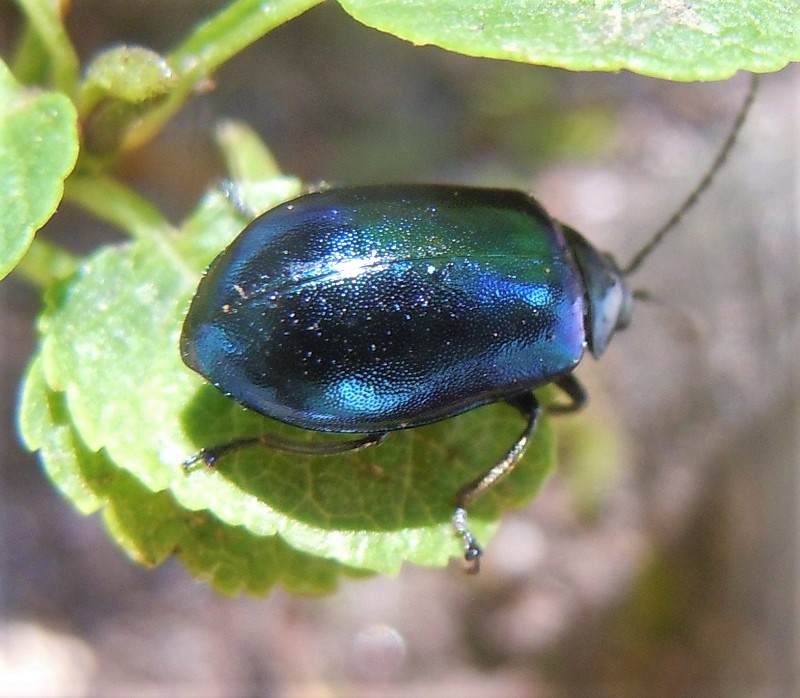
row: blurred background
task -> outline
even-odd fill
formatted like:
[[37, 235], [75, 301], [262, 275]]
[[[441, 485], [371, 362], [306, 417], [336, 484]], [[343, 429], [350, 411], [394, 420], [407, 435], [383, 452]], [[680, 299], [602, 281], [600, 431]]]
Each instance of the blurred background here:
[[[0, 695], [421, 696], [699, 695], [795, 695], [798, 689], [798, 464], [800, 309], [799, 181], [800, 69], [768, 75], [735, 150], [707, 195], [634, 278], [634, 287], [648, 289], [661, 303], [638, 305], [631, 328], [617, 337], [600, 363], [587, 358], [577, 373], [590, 390], [591, 405], [581, 416], [560, 419], [560, 466], [533, 504], [505, 518], [478, 578], [465, 578], [456, 563], [444, 571], [406, 567], [398, 577], [346, 583], [330, 598], [297, 598], [277, 589], [265, 598], [225, 598], [193, 579], [173, 560], [152, 571], [134, 564], [106, 537], [99, 517], [82, 517], [54, 490], [16, 436], [15, 413], [19, 377], [35, 345], [36, 291], [12, 276], [0, 285]], [[519, 188], [534, 193], [549, 211], [625, 263], [677, 207], [711, 162], [747, 90], [745, 76], [718, 84], [674, 84], [626, 74], [585, 74], [473, 59], [407, 43], [361, 26], [328, 3], [272, 33], [232, 61], [216, 76], [216, 89], [195, 98], [158, 139], [120, 164], [122, 177], [178, 222], [224, 173], [212, 139], [217, 119], [234, 117], [254, 125], [286, 171], [312, 182], [444, 181]], [[68, 26], [84, 61], [109, 44], [128, 42], [166, 52], [200, 19], [221, 4], [204, 0], [73, 1]], [[44, 233], [79, 252], [118, 238], [115, 232], [65, 205]], [[9, 56], [19, 29], [19, 15], [10, 0], [0, 0], [0, 55]]]

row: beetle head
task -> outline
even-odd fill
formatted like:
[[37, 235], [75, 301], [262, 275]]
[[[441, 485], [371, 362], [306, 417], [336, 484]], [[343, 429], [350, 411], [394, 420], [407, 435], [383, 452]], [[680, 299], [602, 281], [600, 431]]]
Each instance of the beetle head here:
[[576, 231], [566, 226], [562, 226], [584, 281], [587, 310], [586, 335], [588, 347], [594, 357], [599, 357], [605, 350], [615, 332], [626, 328], [630, 323], [633, 306], [633, 295], [624, 278], [623, 274], [611, 256], [601, 253]]

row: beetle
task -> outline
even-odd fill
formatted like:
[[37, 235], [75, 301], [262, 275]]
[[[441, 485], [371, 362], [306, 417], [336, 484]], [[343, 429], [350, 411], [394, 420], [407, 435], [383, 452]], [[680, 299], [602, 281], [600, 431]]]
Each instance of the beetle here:
[[754, 97], [755, 79], [735, 123], [711, 168], [674, 216], [649, 241], [626, 268], [620, 268], [611, 256], [600, 252], [578, 232], [554, 219], [535, 199], [519, 191], [448, 185], [386, 185], [337, 188], [308, 193], [259, 215], [212, 263], [201, 280], [184, 321], [179, 348], [185, 364], [246, 408], [306, 430], [354, 434], [354, 439], [334, 444], [311, 444], [273, 437], [243, 439], [202, 451], [185, 462], [187, 468], [201, 462], [209, 465], [229, 452], [256, 445], [301, 453], [329, 455], [378, 445], [388, 433], [436, 422], [489, 403], [506, 400], [524, 415], [525, 427], [502, 459], [455, 494], [454, 530], [461, 539], [468, 571], [478, 572], [481, 548], [467, 527], [466, 506], [516, 466], [534, 432], [541, 410], [533, 390], [554, 383], [568, 399], [547, 407], [552, 412], [579, 410], [588, 397], [573, 373], [586, 350], [599, 359], [615, 333], [629, 326], [635, 296], [626, 280], [698, 198], [728, 154]]

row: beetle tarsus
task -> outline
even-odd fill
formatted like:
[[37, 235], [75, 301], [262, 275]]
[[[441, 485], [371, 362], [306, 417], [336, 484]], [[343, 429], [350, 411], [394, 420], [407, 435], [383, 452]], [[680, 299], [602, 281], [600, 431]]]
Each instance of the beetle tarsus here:
[[199, 452], [183, 461], [182, 466], [183, 470], [188, 473], [200, 467], [211, 467], [217, 459], [217, 455], [212, 450], [206, 449], [201, 449]]
[[485, 492], [499, 480], [511, 472], [522, 457], [535, 429], [541, 410], [533, 393], [523, 393], [507, 400], [508, 403], [518, 409], [526, 418], [526, 426], [505, 456], [492, 468], [461, 488], [456, 496], [456, 508], [452, 521], [454, 529], [463, 541], [468, 574], [476, 574], [479, 570], [479, 560], [482, 552], [475, 539], [469, 531], [467, 525], [467, 516], [465, 507]]
[[467, 528], [467, 514], [464, 508], [459, 506], [456, 509], [452, 519], [452, 524], [457, 535], [461, 537], [464, 547], [465, 572], [468, 574], [477, 574], [480, 569], [480, 558], [482, 554], [482, 550], [474, 537]]
[[465, 553], [465, 568], [464, 570], [466, 574], [475, 575], [480, 572], [480, 560], [482, 553], [482, 549], [474, 543], [472, 543]]

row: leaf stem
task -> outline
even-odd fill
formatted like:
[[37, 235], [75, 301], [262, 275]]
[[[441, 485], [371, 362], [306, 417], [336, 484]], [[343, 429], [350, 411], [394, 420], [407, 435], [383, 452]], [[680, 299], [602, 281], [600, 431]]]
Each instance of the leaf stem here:
[[126, 149], [137, 146], [150, 139], [179, 110], [191, 93], [197, 89], [219, 66], [268, 32], [318, 4], [322, 0], [234, 0], [225, 8], [198, 26], [167, 58], [179, 79], [177, 84], [165, 102], [143, 117], [127, 134], [124, 145]]
[[49, 67], [49, 60], [40, 36], [33, 28], [30, 23], [27, 23], [18, 41], [10, 68], [17, 81], [27, 85], [42, 85], [46, 84]]
[[31, 283], [40, 289], [44, 289], [53, 283], [70, 275], [77, 266], [77, 261], [67, 250], [38, 236], [32, 242], [19, 264], [14, 268], [13, 273]]
[[79, 60], [64, 26], [58, 8], [62, 4], [51, 0], [18, 0], [20, 6], [24, 12], [32, 28], [40, 38], [45, 51], [49, 53], [51, 73], [54, 87], [72, 97], [76, 94], [79, 75]]
[[129, 233], [136, 239], [161, 244], [166, 233], [172, 230], [172, 226], [152, 204], [132, 190], [110, 177], [93, 175], [91, 176], [73, 176], [67, 180], [65, 188], [65, 198], [87, 210], [101, 219], [111, 223]]

